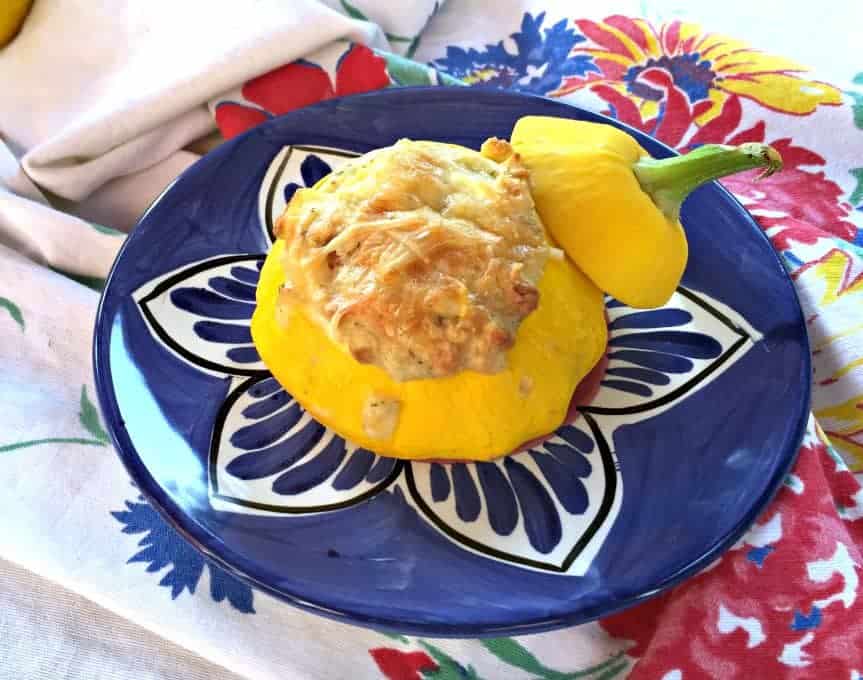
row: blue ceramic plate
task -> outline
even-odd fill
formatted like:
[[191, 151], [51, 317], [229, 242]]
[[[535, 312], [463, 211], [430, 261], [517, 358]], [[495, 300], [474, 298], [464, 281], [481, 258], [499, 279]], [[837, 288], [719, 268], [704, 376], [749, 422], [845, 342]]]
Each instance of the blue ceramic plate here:
[[[270, 376], [251, 343], [249, 325], [260, 266], [270, 245], [272, 223], [298, 186], [309, 185], [350, 157], [407, 137], [457, 143], [476, 148], [489, 136], [508, 137], [518, 117], [535, 114], [619, 124], [559, 102], [503, 92], [468, 89], [392, 89], [323, 103], [274, 119], [218, 148], [185, 172], [150, 208], [126, 242], [109, 278], [96, 323], [95, 362], [100, 402], [120, 455], [144, 495], [198, 549], [253, 585], [312, 612], [364, 625], [427, 635], [476, 636], [524, 633], [578, 623], [630, 606], [705, 567], [741, 536], [781, 483], [794, 458], [808, 416], [810, 367], [806, 331], [792, 284], [763, 234], [738, 202], [715, 183], [695, 191], [682, 210], [692, 256], [682, 285], [664, 309], [636, 312], [610, 299], [610, 365], [599, 395], [574, 424], [565, 426], [536, 448], [492, 463], [443, 465], [385, 460], [340, 438], [314, 421]], [[628, 129], [654, 157], [669, 156], [668, 147]], [[452, 428], [472, 416], [453, 413]]]

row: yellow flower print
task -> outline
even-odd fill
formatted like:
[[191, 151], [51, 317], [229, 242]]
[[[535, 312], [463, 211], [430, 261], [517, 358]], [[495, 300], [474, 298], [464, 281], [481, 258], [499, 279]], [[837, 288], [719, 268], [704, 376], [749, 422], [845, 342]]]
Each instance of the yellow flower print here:
[[841, 92], [831, 85], [799, 77], [807, 69], [791, 60], [762, 53], [743, 42], [723, 35], [703, 32], [698, 24], [675, 21], [663, 25], [658, 32], [648, 21], [613, 15], [600, 22], [585, 20], [575, 22], [589, 41], [574, 48], [573, 54], [591, 55], [600, 72], [566, 78], [553, 96], [561, 96], [583, 88], [610, 87], [634, 102], [645, 120], [658, 114], [664, 92], [640, 76], [646, 71], [658, 68], [670, 74], [676, 86], [687, 94], [697, 113], [696, 122], [702, 126], [717, 116], [728, 97], [734, 95], [752, 100], [769, 109], [795, 115], [809, 115], [820, 105], [837, 105], [841, 103]]
[[863, 394], [859, 391], [863, 379], [863, 361], [860, 357], [860, 349], [863, 345], [863, 327], [859, 312], [863, 307], [863, 264], [849, 252], [834, 248], [818, 259], [803, 266], [794, 274], [808, 324], [814, 369], [813, 410], [821, 426], [833, 445], [843, 456], [854, 471], [863, 470]]

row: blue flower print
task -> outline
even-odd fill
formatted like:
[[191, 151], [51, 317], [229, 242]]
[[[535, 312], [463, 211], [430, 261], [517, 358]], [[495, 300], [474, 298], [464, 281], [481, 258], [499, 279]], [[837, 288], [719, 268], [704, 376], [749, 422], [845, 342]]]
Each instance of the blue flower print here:
[[242, 613], [255, 613], [251, 588], [215, 565], [206, 562], [203, 557], [160, 517], [156, 511], [139, 496], [137, 501], [126, 501], [126, 510], [111, 513], [123, 526], [123, 534], [144, 534], [138, 544], [141, 550], [131, 557], [127, 563], [145, 563], [147, 572], [157, 572], [167, 567], [171, 567], [158, 584], [170, 589], [172, 601], [186, 589], [193, 595], [202, 576], [205, 563], [210, 569], [210, 595], [216, 603], [227, 599], [233, 608]]
[[511, 35], [516, 47], [516, 53], [508, 52], [503, 41], [486, 45], [484, 50], [468, 49], [452, 46], [447, 48], [445, 57], [432, 62], [432, 66], [470, 84], [484, 86], [513, 89], [517, 91], [545, 95], [559, 87], [564, 77], [584, 75], [591, 71], [600, 72], [589, 55], [570, 55], [574, 46], [586, 40], [583, 36], [567, 26], [567, 20], [563, 19], [548, 28], [541, 28], [546, 17], [543, 11], [535, 17], [528, 13], [524, 15], [520, 31]]

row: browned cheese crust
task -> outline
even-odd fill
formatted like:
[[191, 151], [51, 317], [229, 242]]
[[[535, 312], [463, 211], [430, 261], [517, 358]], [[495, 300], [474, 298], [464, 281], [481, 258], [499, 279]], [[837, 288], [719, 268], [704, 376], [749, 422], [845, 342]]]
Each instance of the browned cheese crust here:
[[287, 280], [278, 300], [281, 306], [303, 305], [358, 361], [378, 365], [399, 381], [447, 376], [466, 369], [491, 374], [504, 368], [520, 322], [538, 306], [538, 283], [547, 257], [552, 253], [531, 197], [525, 168], [507, 142], [491, 138], [479, 153], [451, 145], [405, 140], [353, 160], [312, 189], [298, 190], [276, 225], [277, 236], [286, 242], [283, 260]]

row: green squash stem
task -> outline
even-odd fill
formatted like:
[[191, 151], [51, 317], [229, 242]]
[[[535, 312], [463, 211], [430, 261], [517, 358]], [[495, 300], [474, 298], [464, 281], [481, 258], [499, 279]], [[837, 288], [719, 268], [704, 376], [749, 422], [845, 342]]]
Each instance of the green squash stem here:
[[641, 159], [633, 166], [633, 170], [643, 190], [651, 196], [654, 202], [669, 220], [677, 221], [683, 200], [697, 187], [707, 182], [732, 174], [756, 168], [762, 168], [759, 179], [772, 175], [783, 167], [781, 155], [771, 146], [759, 143], [746, 143], [738, 146], [722, 145], [704, 145], [686, 154], [659, 160], [646, 157]]

